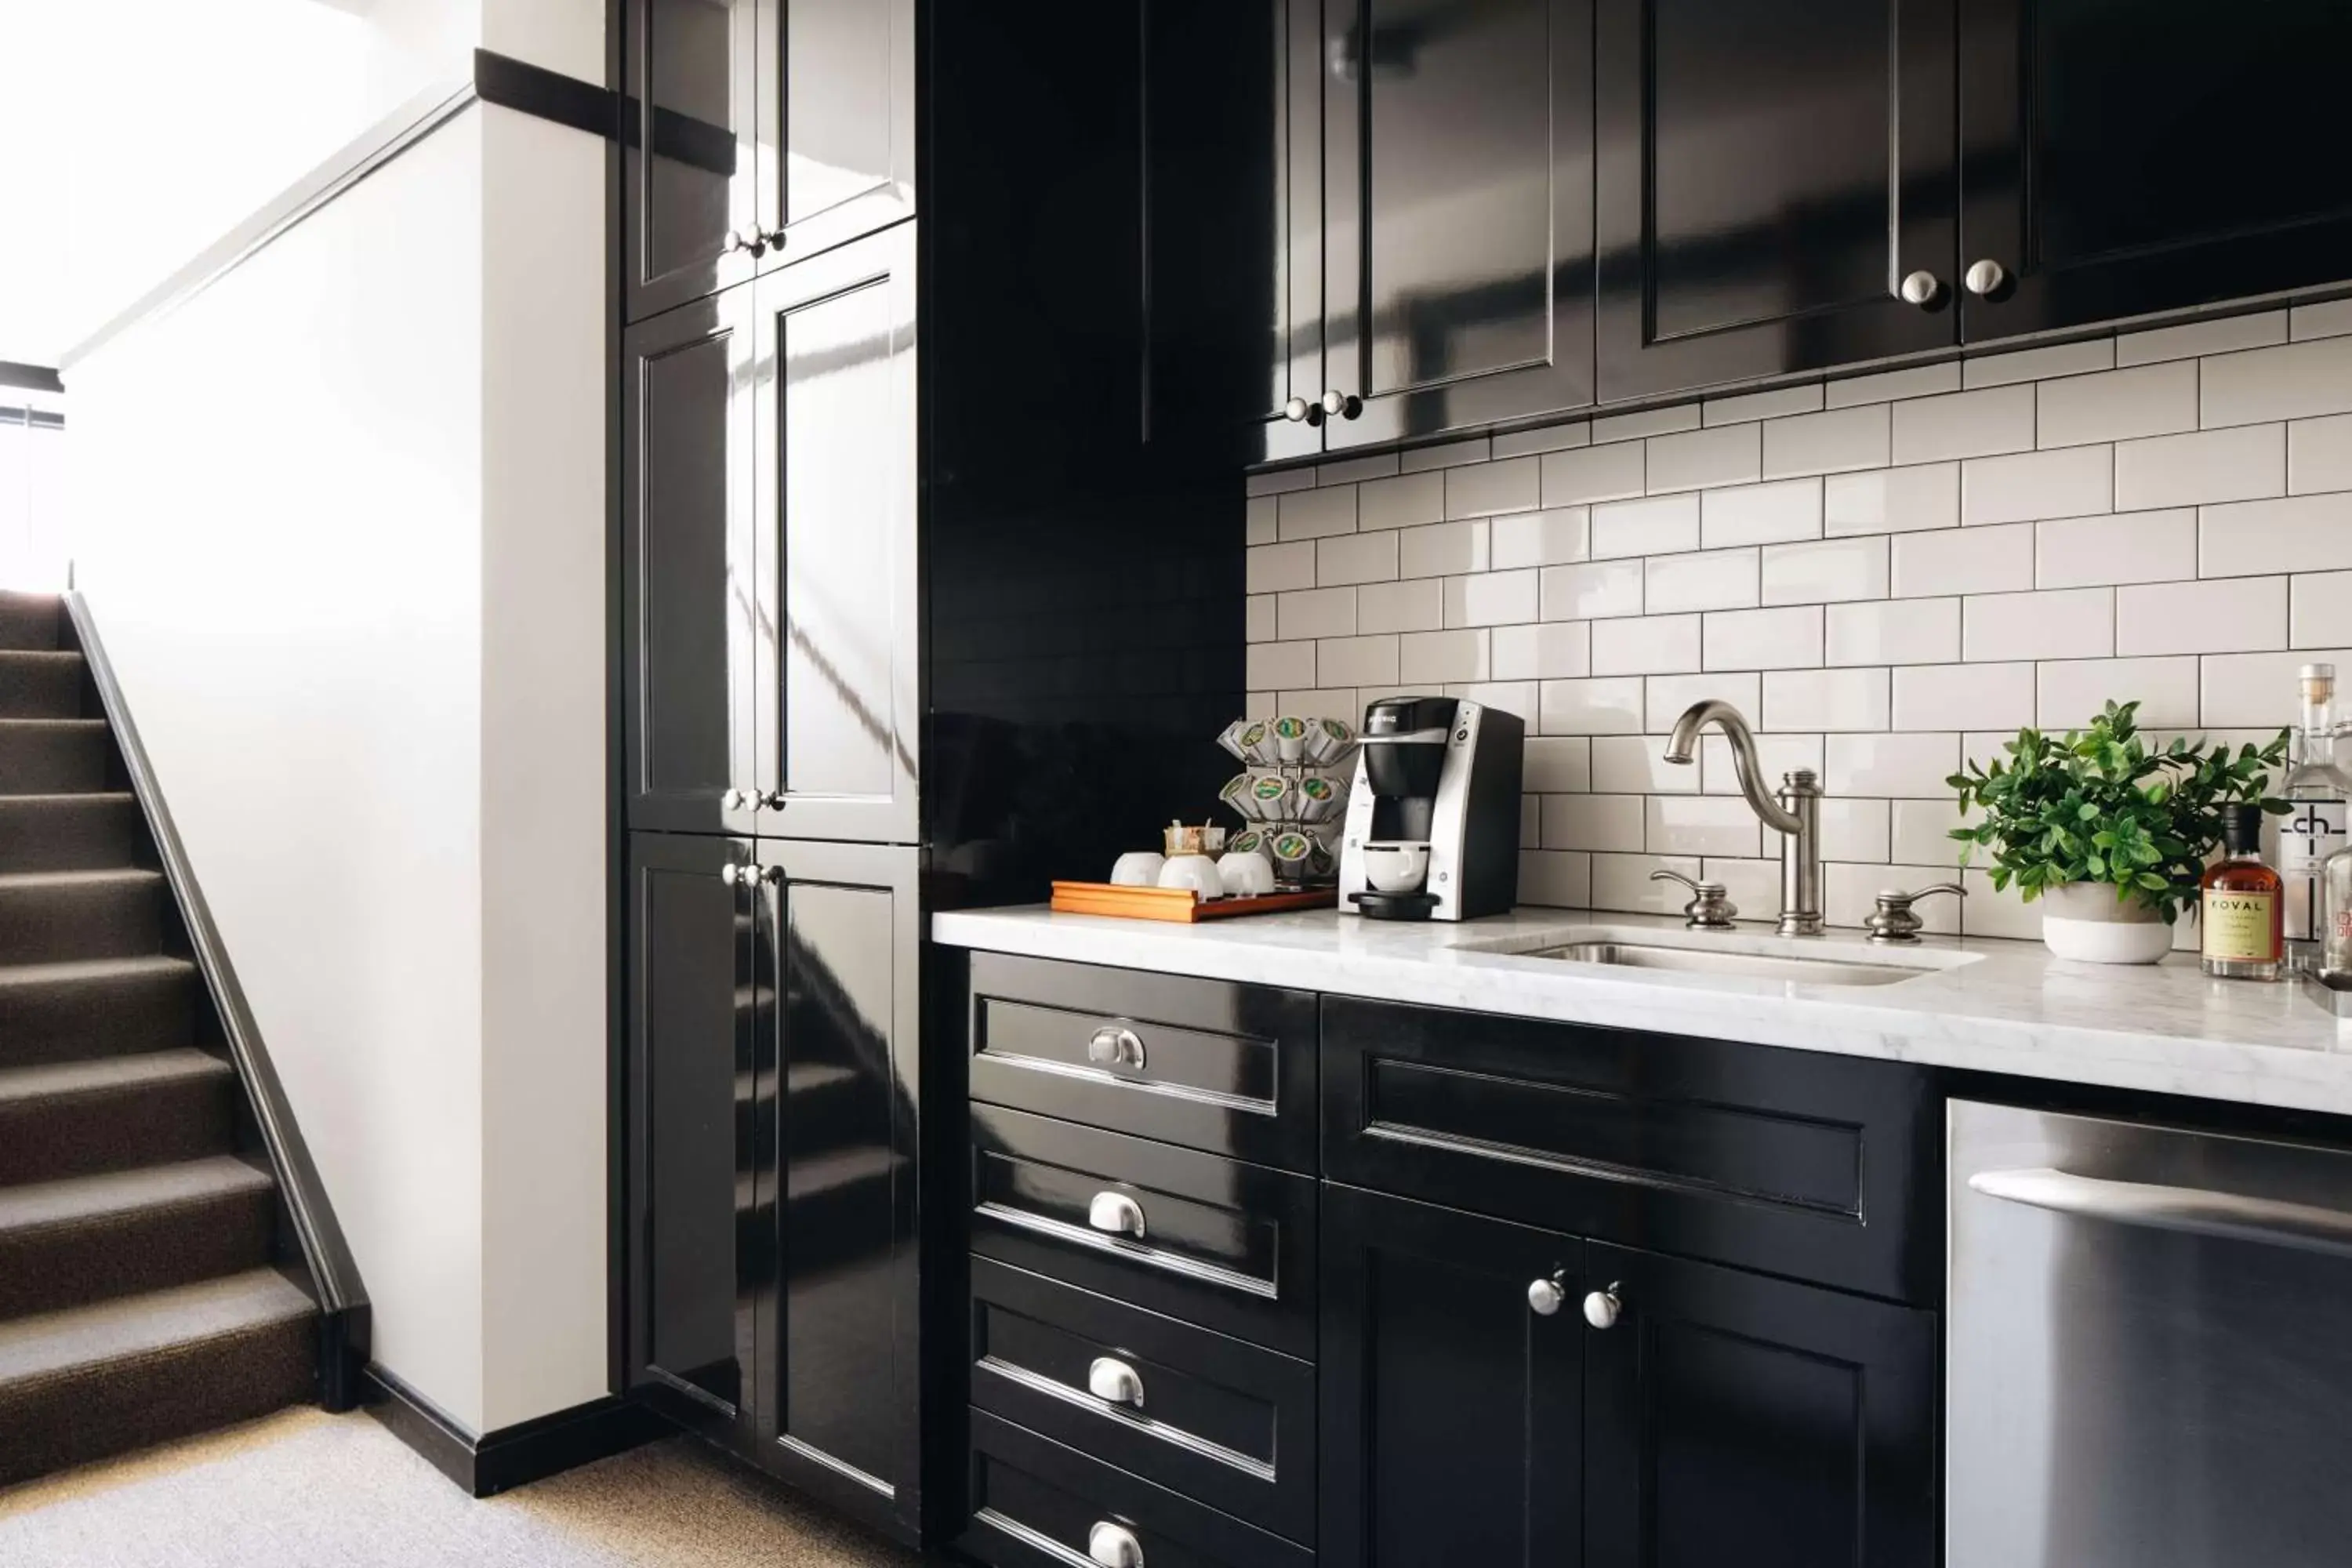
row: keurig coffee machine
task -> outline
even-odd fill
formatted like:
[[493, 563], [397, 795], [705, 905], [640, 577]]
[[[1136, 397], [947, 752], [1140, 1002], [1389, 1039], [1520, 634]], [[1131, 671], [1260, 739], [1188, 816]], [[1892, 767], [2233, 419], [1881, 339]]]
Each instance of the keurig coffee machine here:
[[1525, 725], [1514, 715], [1463, 700], [1440, 697], [1396, 697], [1371, 702], [1365, 711], [1354, 787], [1349, 796], [1339, 867], [1340, 909], [1376, 919], [1457, 921], [1508, 911], [1516, 901]]

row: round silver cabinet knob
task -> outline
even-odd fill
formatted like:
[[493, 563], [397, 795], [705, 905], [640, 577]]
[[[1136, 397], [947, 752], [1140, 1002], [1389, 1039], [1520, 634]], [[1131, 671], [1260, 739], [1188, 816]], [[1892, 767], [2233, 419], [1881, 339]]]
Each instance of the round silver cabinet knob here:
[[785, 879], [784, 867], [771, 864], [755, 868], [747, 868], [747, 871], [753, 873], [758, 879], [772, 885], [781, 885]]
[[732, 789], [723, 792], [721, 802], [723, 809], [736, 811], [751, 809], [756, 798], [752, 792]]
[[782, 811], [789, 803], [789, 796], [782, 791], [775, 791], [762, 796], [754, 792], [748, 792], [754, 809], [764, 809], [770, 811]]
[[1989, 295], [2000, 289], [2008, 280], [2009, 276], [2000, 263], [1989, 258], [1971, 263], [1964, 277], [1965, 287], [1972, 293], [1980, 296]]
[[1099, 1521], [1093, 1525], [1088, 1537], [1088, 1559], [1101, 1568], [1145, 1568], [1145, 1559], [1140, 1542], [1130, 1530], [1108, 1521]]
[[764, 249], [764, 237], [755, 228], [748, 232], [730, 229], [726, 233], [721, 254], [745, 252], [757, 258]]
[[1612, 1328], [1620, 1319], [1623, 1305], [1613, 1285], [1610, 1289], [1591, 1292], [1583, 1299], [1582, 1309], [1585, 1319], [1593, 1329], [1604, 1331]]
[[760, 236], [761, 241], [765, 247], [781, 251], [784, 248], [788, 236], [786, 230], [780, 226]]
[[1283, 411], [1284, 416], [1288, 422], [1306, 422], [1314, 407], [1303, 397], [1294, 396], [1286, 403]]
[[1528, 1288], [1527, 1294], [1529, 1307], [1537, 1315], [1548, 1317], [1557, 1314], [1565, 1301], [1566, 1293], [1556, 1278], [1536, 1279]]
[[719, 868], [719, 876], [723, 884], [730, 887], [748, 885], [751, 879], [749, 875], [755, 868], [731, 864]]
[[1087, 1052], [1089, 1061], [1098, 1065], [1120, 1067], [1139, 1070], [1146, 1065], [1146, 1052], [1143, 1044], [1132, 1029], [1115, 1025], [1099, 1027], [1089, 1039]]
[[1141, 1409], [1145, 1403], [1144, 1386], [1139, 1373], [1129, 1363], [1113, 1357], [1101, 1357], [1091, 1361], [1088, 1374], [1088, 1391], [1097, 1398]]
[[1089, 1204], [1087, 1221], [1090, 1227], [1108, 1234], [1129, 1236], [1139, 1240], [1147, 1235], [1146, 1217], [1139, 1203], [1126, 1194], [1102, 1191], [1094, 1195]]
[[1337, 416], [1342, 415], [1348, 407], [1348, 397], [1338, 389], [1329, 389], [1324, 394], [1320, 401], [1323, 411], [1328, 416]]
[[1911, 272], [1903, 279], [1900, 287], [1901, 297], [1908, 303], [1924, 307], [1934, 303], [1941, 294], [1942, 287], [1938, 279], [1930, 271], [1922, 269]]

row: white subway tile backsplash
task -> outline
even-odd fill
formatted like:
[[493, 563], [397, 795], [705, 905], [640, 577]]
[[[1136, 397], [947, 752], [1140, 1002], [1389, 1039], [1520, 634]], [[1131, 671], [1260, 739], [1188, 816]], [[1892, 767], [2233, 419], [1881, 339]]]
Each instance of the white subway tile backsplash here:
[[1654, 557], [1647, 559], [1643, 608], [1650, 615], [1748, 607], [1759, 603], [1759, 552], [1752, 548]]
[[2291, 314], [2291, 338], [2298, 342], [2352, 333], [2352, 298], [2294, 306]]
[[2114, 589], [2102, 586], [2001, 595], [1970, 595], [1963, 603], [1963, 659], [1971, 662], [1991, 662], [2015, 658], [2053, 659], [2105, 658], [2114, 651]]
[[1833, 409], [1871, 403], [1883, 403], [1961, 391], [1961, 366], [1956, 362], [1833, 380], [1825, 386], [1825, 405]]
[[1696, 671], [1701, 668], [1701, 616], [1695, 615], [1597, 621], [1591, 624], [1591, 667], [1596, 677]]
[[2201, 361], [2200, 422], [2206, 429], [2352, 412], [2352, 342], [2330, 338], [2216, 356]]
[[1250, 643], [1276, 641], [1279, 622], [1278, 617], [1277, 595], [1253, 595], [1245, 597], [1245, 640]]
[[1769, 546], [1762, 551], [1762, 601], [1767, 606], [1885, 598], [1889, 588], [1889, 541], [1885, 537], [1866, 536], [1805, 543]]
[[1824, 532], [1830, 536], [1917, 531], [1958, 526], [1961, 465], [1956, 461], [1830, 476], [1825, 481]]
[[1433, 471], [1365, 482], [1358, 487], [1358, 529], [1364, 531], [1401, 528], [1442, 521], [1444, 510], [1444, 474]]
[[2294, 724], [2298, 714], [2298, 671], [2307, 662], [2335, 662], [2340, 678], [2352, 673], [2352, 638], [2334, 648], [2309, 647], [2282, 652], [2214, 656], [2200, 659], [2200, 724], [2210, 729], [2234, 728], [2262, 731], [2247, 738], [2265, 742], [2277, 727]]
[[1823, 611], [1818, 604], [1794, 606], [1714, 613], [1706, 616], [1703, 638], [1704, 661], [1710, 670], [1751, 670], [1818, 667], [1823, 663]]
[[1644, 569], [1639, 558], [1547, 568], [1539, 573], [1539, 616], [1546, 621], [1583, 620], [1641, 615], [1643, 604]]
[[2288, 314], [2282, 309], [2253, 314], [2214, 318], [2149, 331], [2128, 333], [2116, 340], [2116, 363], [2121, 366], [2190, 359], [2203, 355], [2283, 343], [2288, 340]]
[[1824, 791], [1833, 795], [1949, 800], [1952, 794], [1947, 779], [1958, 770], [1962, 753], [1958, 732], [1924, 732], [1832, 734], [1825, 738]]
[[1316, 584], [1316, 547], [1312, 541], [1251, 547], [1245, 551], [1245, 592], [1255, 594], [1315, 587]]
[[1320, 464], [1316, 470], [1318, 486], [1351, 485], [1363, 480], [1392, 477], [1400, 472], [1399, 456], [1392, 452]]
[[1577, 505], [1642, 496], [1646, 487], [1645, 445], [1639, 442], [1623, 442], [1612, 445], [1549, 454], [1539, 459], [1541, 505], [1548, 507]]
[[[2298, 574], [2291, 581], [2290, 647], [2302, 648], [2337, 646], [2352, 643], [2352, 572]], [[2352, 669], [2343, 672], [2347, 679], [2352, 679]]]
[[2296, 495], [2339, 489], [2352, 489], [2352, 415], [2293, 421], [2288, 426], [2288, 491]]
[[1491, 626], [1535, 622], [1538, 610], [1538, 573], [1534, 568], [1486, 573], [1444, 579], [1444, 621], [1447, 627]]
[[[1519, 845], [1522, 849], [1536, 849], [1540, 847], [1540, 818], [1541, 796], [1531, 792], [1531, 786], [1524, 785], [1520, 802], [1520, 826]], [[1521, 902], [1534, 901], [1526, 898], [1523, 888]]]
[[1254, 546], [1276, 543], [1278, 540], [1278, 497], [1275, 496], [1251, 497], [1245, 502], [1245, 545]]
[[1283, 640], [1347, 637], [1357, 635], [1357, 590], [1351, 586], [1288, 592], [1277, 595], [1277, 637]]
[[1367, 584], [1347, 591], [1354, 594], [1356, 628], [1360, 634], [1434, 630], [1443, 626], [1443, 582], [1433, 578], [1409, 581]]
[[1919, 866], [1950, 868], [1958, 866], [1964, 845], [1949, 837], [1952, 831], [1963, 826], [1963, 816], [1955, 801], [1948, 799], [1891, 800], [1889, 855], [1894, 861]]
[[[1823, 773], [1823, 736], [1767, 733], [1755, 737], [1759, 768], [1766, 784], [1776, 790], [1785, 774], [1801, 770], [1812, 771], [1819, 778]], [[1734, 795], [1741, 794], [1735, 756], [1727, 739], [1711, 730], [1702, 739], [1699, 768], [1701, 791], [1709, 795]]]
[[1962, 524], [1974, 526], [2101, 513], [2113, 510], [2114, 450], [2108, 446], [2084, 446], [2047, 451], [1967, 460], [1962, 466]]
[[1724, 884], [1727, 897], [1747, 920], [1768, 922], [1779, 909], [1780, 868], [1777, 859], [1708, 857], [1702, 859], [1705, 878]]
[[1483, 680], [1491, 676], [1488, 633], [1482, 628], [1400, 634], [1398, 640], [1398, 667], [1394, 680], [1418, 686]]
[[1591, 548], [1595, 560], [1693, 551], [1700, 546], [1700, 497], [1686, 493], [1596, 505], [1591, 509]]
[[2249, 575], [2352, 568], [2352, 492], [2206, 506], [2200, 510], [2199, 572], [2206, 577]]
[[1592, 740], [1584, 736], [1528, 736], [1525, 742], [1523, 766], [1523, 788], [1530, 795], [1548, 793], [1587, 793], [1591, 787], [1591, 762]]
[[2199, 658], [2191, 656], [2048, 661], [2039, 665], [2036, 725], [2055, 731], [2084, 726], [2109, 702], [2141, 701], [2138, 719], [2143, 727], [2194, 727], [2199, 721]]
[[1394, 635], [1325, 638], [1318, 643], [1317, 668], [1318, 683], [1325, 688], [1394, 685], [1399, 679], [1399, 637]]
[[1497, 459], [1583, 447], [1591, 445], [1590, 421], [1579, 421], [1493, 437], [1493, 455]]
[[1392, 531], [1326, 539], [1316, 542], [1315, 583], [1326, 586], [1397, 579], [1400, 575], [1398, 534]]
[[1690, 896], [1686, 889], [1674, 882], [1650, 880], [1652, 871], [1667, 868], [1695, 879], [1702, 875], [1703, 866], [1699, 858], [1602, 853], [1591, 856], [1591, 908], [1620, 912], [1678, 913]]
[[1838, 667], [1952, 662], [1960, 658], [1960, 600], [1955, 597], [1851, 603], [1828, 606], [1825, 612], [1825, 663]]
[[1963, 385], [1970, 391], [2110, 369], [2115, 363], [2113, 339], [2096, 338], [2083, 341], [1968, 359], [1963, 365]]
[[1519, 859], [1518, 892], [1521, 902], [1534, 906], [1578, 909], [1591, 907], [1591, 857], [1585, 853], [1530, 849], [1522, 851]]
[[2124, 656], [2252, 651], [2285, 647], [2287, 637], [2287, 578], [2281, 576], [2121, 586], [2116, 590], [2116, 653]]
[[1820, 411], [1824, 407], [1823, 387], [1817, 384], [1706, 400], [1703, 408], [1705, 425], [1710, 426]]
[[1487, 708], [1506, 712], [1520, 719], [1525, 726], [1533, 727], [1537, 719], [1538, 683], [1532, 681], [1489, 681], [1470, 683], [1447, 683], [1444, 694], [1467, 700]]
[[1889, 857], [1890, 833], [1889, 802], [1883, 799], [1854, 797], [1829, 797], [1820, 803], [1820, 845], [1824, 859], [1840, 862], [1885, 862]]
[[1395, 534], [1399, 575], [1406, 578], [1440, 576], [1486, 571], [1489, 561], [1489, 525], [1484, 521], [1449, 522], [1402, 530]]
[[2039, 523], [2035, 534], [2035, 585], [2043, 589], [2189, 579], [2196, 575], [2197, 515], [2194, 509], [2182, 509], [2059, 520]]
[[1540, 504], [1540, 459], [1530, 456], [1448, 469], [1444, 474], [1445, 508], [1447, 518], [1486, 517], [1497, 513], [1532, 511]]
[[[1979, 865], [1967, 868], [1961, 879], [1969, 892], [1960, 909], [1961, 931], [1968, 936], [2033, 941], [2041, 939], [2042, 904], [2025, 904], [2014, 886], [2006, 891], [1995, 891], [1988, 871]], [[1946, 900], [1930, 900], [1925, 910]]]
[[2283, 496], [2285, 492], [2285, 444], [2284, 425], [2269, 425], [2123, 442], [2116, 447], [2116, 509], [2131, 510]]
[[1591, 675], [1589, 624], [1581, 622], [1549, 622], [1494, 626], [1489, 633], [1494, 678], [1502, 680], [1517, 680], [1582, 678]]
[[2198, 364], [2193, 360], [2143, 366], [2042, 383], [2038, 390], [2038, 445], [2046, 449], [2191, 431], [2198, 428]]
[[2035, 445], [2035, 388], [2030, 384], [1906, 401], [1893, 405], [1893, 463], [1914, 464], [2031, 450]]
[[1881, 668], [1767, 671], [1763, 676], [1763, 727], [1770, 731], [1877, 731], [1891, 728], [1889, 671]]
[[1652, 732], [1669, 731], [1685, 710], [1700, 701], [1717, 700], [1730, 703], [1744, 714], [1756, 715], [1761, 712], [1761, 675], [1752, 672], [1713, 672], [1648, 676], [1646, 682], [1645, 709]]
[[1542, 734], [1558, 736], [1577, 735], [1639, 734], [1643, 731], [1643, 689], [1640, 677], [1548, 680], [1540, 684], [1538, 726]]
[[1636, 795], [1547, 795], [1543, 800], [1542, 843], [1546, 849], [1600, 850], [1623, 850], [1642, 846], [1644, 831], [1643, 796]]
[[2033, 585], [2034, 525], [2020, 523], [1975, 529], [1896, 535], [1891, 541], [1891, 591], [1896, 598], [2028, 590]]
[[1487, 461], [1492, 456], [1491, 443], [1487, 437], [1479, 437], [1409, 449], [1400, 453], [1399, 467], [1402, 473], [1426, 472]]
[[1314, 468], [1307, 467], [1251, 474], [1245, 479], [1245, 494], [1252, 498], [1276, 495], [1299, 489], [1313, 488], [1316, 482]]
[[1656, 437], [1648, 441], [1646, 466], [1647, 489], [1652, 494], [1748, 483], [1759, 479], [1760, 440], [1758, 425], [1748, 423]]
[[1894, 670], [1893, 729], [1935, 731], [1955, 728], [1995, 730], [2019, 728], [2033, 722], [2036, 699], [2036, 670], [2032, 662], [1899, 667]]
[[1496, 517], [1489, 521], [1490, 565], [1496, 570], [1559, 564], [1586, 560], [1590, 553], [1590, 512], [1586, 507], [1570, 507], [1544, 511]]
[[1664, 759], [1668, 739], [1662, 736], [1612, 736], [1591, 740], [1591, 787], [1598, 793], [1644, 795], [1685, 795], [1698, 793], [1700, 767], [1671, 763]]
[[1702, 422], [1702, 405], [1694, 403], [1669, 407], [1601, 417], [1591, 420], [1591, 437], [1594, 446], [1633, 440], [1700, 428]]
[[1869, 404], [1843, 409], [1770, 420], [1762, 425], [1762, 478], [1779, 479], [1881, 467], [1889, 460], [1890, 416], [1887, 404]]
[[[1701, 795], [1652, 795], [1647, 798], [1647, 847], [1653, 854], [1754, 857], [1760, 853], [1760, 825], [1744, 798]], [[1622, 848], [1626, 846], [1619, 842], [1601, 847]]]
[[1245, 663], [1245, 683], [1251, 689], [1314, 686], [1316, 681], [1316, 642], [1310, 641], [1258, 643], [1247, 647]]
[[1702, 544], [1708, 549], [1790, 542], [1819, 538], [1822, 531], [1822, 479], [1806, 478], [1792, 480], [1711, 490], [1702, 496]]

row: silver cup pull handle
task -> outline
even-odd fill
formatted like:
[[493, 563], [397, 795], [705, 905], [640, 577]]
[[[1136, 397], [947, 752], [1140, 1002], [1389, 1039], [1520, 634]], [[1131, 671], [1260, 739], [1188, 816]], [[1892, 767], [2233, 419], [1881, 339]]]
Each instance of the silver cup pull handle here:
[[1145, 1404], [1144, 1384], [1136, 1369], [1126, 1362], [1111, 1357], [1101, 1357], [1092, 1361], [1088, 1373], [1088, 1391], [1097, 1398], [1141, 1409]]
[[1087, 1222], [1090, 1227], [1107, 1234], [1129, 1236], [1139, 1240], [1147, 1236], [1147, 1224], [1143, 1210], [1134, 1199], [1123, 1194], [1101, 1191], [1093, 1196], [1089, 1205]]
[[1122, 1526], [1108, 1521], [1098, 1521], [1093, 1525], [1088, 1537], [1088, 1559], [1101, 1568], [1146, 1568], [1142, 1545], [1133, 1532]]
[[1108, 1025], [1097, 1029], [1089, 1039], [1087, 1052], [1089, 1061], [1095, 1064], [1141, 1070], [1146, 1065], [1146, 1050], [1139, 1036], [1130, 1028], [1118, 1025]]

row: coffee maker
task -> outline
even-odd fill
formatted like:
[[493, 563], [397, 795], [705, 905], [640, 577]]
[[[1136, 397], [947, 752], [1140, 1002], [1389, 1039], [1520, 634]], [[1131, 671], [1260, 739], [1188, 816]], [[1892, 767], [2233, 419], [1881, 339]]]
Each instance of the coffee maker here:
[[1364, 716], [1354, 785], [1349, 799], [1339, 865], [1339, 908], [1371, 919], [1460, 921], [1508, 911], [1516, 902], [1525, 724], [1513, 714], [1453, 697], [1385, 698], [1369, 704]]

